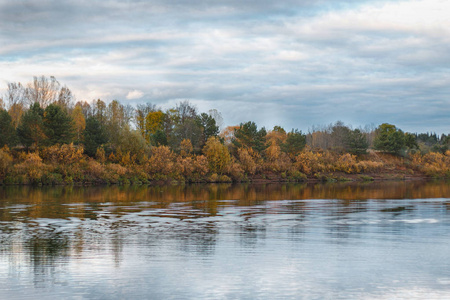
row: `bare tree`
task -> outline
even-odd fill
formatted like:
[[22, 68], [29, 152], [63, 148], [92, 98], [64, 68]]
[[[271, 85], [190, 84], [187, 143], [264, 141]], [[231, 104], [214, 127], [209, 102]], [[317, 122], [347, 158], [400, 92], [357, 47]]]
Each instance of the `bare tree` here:
[[74, 97], [70, 89], [66, 86], [63, 86], [59, 91], [57, 102], [57, 104], [63, 108], [67, 109], [71, 107], [71, 106], [74, 101]]
[[196, 107], [191, 104], [188, 100], [187, 100], [179, 102], [176, 106], [176, 110], [180, 119], [180, 124], [184, 124], [186, 120], [190, 119], [194, 119], [197, 115], [197, 111]]
[[208, 112], [209, 115], [215, 120], [216, 124], [219, 128], [219, 130], [222, 130], [223, 124], [224, 123], [222, 115], [217, 109], [210, 109]]
[[5, 97], [4, 97], [7, 103], [7, 106], [10, 107], [14, 105], [20, 104], [24, 104], [26, 101], [26, 90], [24, 86], [19, 82], [20, 83], [8, 83], [8, 88]]
[[26, 98], [28, 102], [27, 104], [39, 103], [42, 108], [46, 107], [50, 104], [57, 101], [60, 93], [60, 84], [53, 75], [49, 78], [44, 76], [38, 77], [35, 76], [33, 79], [33, 82], [29, 83], [26, 90]]

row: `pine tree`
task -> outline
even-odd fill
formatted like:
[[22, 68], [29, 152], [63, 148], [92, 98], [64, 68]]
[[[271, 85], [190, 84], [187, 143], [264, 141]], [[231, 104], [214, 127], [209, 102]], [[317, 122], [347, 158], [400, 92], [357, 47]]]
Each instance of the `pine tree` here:
[[47, 137], [47, 145], [62, 144], [68, 144], [72, 142], [75, 135], [75, 125], [73, 120], [68, 113], [59, 106], [55, 104], [51, 104], [45, 109], [43, 121], [45, 133]]
[[15, 129], [12, 123], [12, 119], [8, 112], [5, 110], [0, 110], [0, 148], [6, 145], [10, 146], [8, 147], [14, 146], [17, 142], [17, 137]]
[[22, 115], [21, 120], [17, 128], [17, 133], [19, 140], [25, 147], [29, 147], [33, 145], [37, 146], [37, 147], [41, 146], [43, 142], [47, 139], [44, 129], [43, 119], [44, 111], [40, 106], [40, 104], [36, 102], [37, 103], [32, 104], [29, 110]]
[[84, 132], [84, 137], [85, 153], [93, 158], [95, 156], [97, 149], [108, 141], [105, 130], [99, 120], [95, 117], [88, 117], [86, 120], [86, 126]]

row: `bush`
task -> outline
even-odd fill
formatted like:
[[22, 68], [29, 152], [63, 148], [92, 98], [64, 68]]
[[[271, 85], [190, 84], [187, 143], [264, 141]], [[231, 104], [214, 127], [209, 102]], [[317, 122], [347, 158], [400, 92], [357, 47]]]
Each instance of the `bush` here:
[[0, 149], [0, 180], [2, 180], [5, 178], [12, 166], [13, 160], [12, 156], [9, 153], [9, 152], [7, 148], [2, 148], [4, 149]]
[[46, 161], [54, 164], [69, 165], [79, 161], [82, 159], [84, 150], [82, 146], [74, 146], [72, 142], [71, 144], [56, 145], [46, 148], [41, 151], [42, 158]]

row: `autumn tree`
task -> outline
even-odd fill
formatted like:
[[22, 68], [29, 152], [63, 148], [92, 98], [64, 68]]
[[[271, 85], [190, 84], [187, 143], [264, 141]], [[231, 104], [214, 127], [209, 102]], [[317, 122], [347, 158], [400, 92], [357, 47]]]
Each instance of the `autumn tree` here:
[[26, 100], [28, 104], [39, 103], [42, 108], [45, 108], [52, 103], [56, 102], [60, 93], [60, 84], [53, 75], [49, 78], [42, 76], [39, 77], [35, 76], [32, 82], [28, 84], [26, 89], [25, 96]]
[[165, 129], [167, 129], [166, 133], [167, 135], [169, 144], [171, 148], [177, 151], [179, 150], [179, 145], [183, 139], [187, 139], [191, 140], [193, 146], [195, 151], [199, 151], [201, 142], [202, 133], [202, 129], [199, 125], [196, 120], [197, 116], [197, 111], [196, 107], [192, 105], [189, 101], [183, 101], [178, 103], [174, 109], [166, 112], [167, 116], [166, 125]]
[[123, 153], [127, 153], [132, 156], [132, 160], [143, 161], [144, 157], [149, 155], [150, 151], [150, 147], [146, 141], [142, 136], [138, 130], [134, 130], [127, 128], [122, 130], [119, 141], [119, 150]]
[[232, 140], [234, 139], [234, 134], [237, 129], [239, 129], [239, 126], [229, 126], [225, 128], [220, 132], [219, 137], [223, 140], [224, 144], [228, 146], [232, 144]]
[[96, 118], [100, 123], [103, 126], [105, 126], [107, 121], [107, 106], [105, 102], [100, 99], [96, 99], [98, 100], [93, 101], [91, 106], [92, 116]]
[[9, 115], [11, 116], [14, 128], [18, 128], [17, 127], [25, 110], [25, 87], [20, 83], [8, 83], [8, 88], [6, 93], [4, 99], [8, 108]]
[[74, 122], [75, 129], [76, 135], [76, 139], [77, 143], [80, 143], [82, 139], [82, 134], [86, 126], [85, 115], [84, 117], [82, 106], [80, 105], [76, 105], [71, 114], [71, 116]]
[[67, 86], [63, 86], [59, 91], [55, 104], [56, 104], [62, 108], [67, 111], [71, 107], [73, 103], [74, 97], [71, 91]]
[[149, 103], [145, 103], [147, 104], [138, 104], [134, 112], [134, 116], [133, 120], [135, 124], [138, 131], [145, 137], [146, 135], [146, 118], [149, 113], [158, 111], [160, 109], [157, 109], [156, 105]]
[[193, 147], [191, 142], [189, 139], [185, 139], [181, 142], [180, 147], [180, 154], [183, 158], [184, 157], [190, 156], [193, 151]]
[[280, 126], [274, 126], [274, 128], [266, 134], [266, 141], [268, 145], [274, 145], [272, 144], [280, 145], [285, 142], [285, 141], [287, 137], [286, 131]]
[[132, 117], [127, 108], [121, 104], [117, 100], [113, 100], [107, 107], [105, 113], [106, 120], [103, 124], [107, 134], [110, 145], [112, 149], [116, 150], [122, 146], [121, 141], [124, 134], [129, 131], [129, 123]]
[[92, 108], [90, 104], [88, 102], [84, 101], [78, 101], [75, 105], [75, 107], [79, 106], [81, 109], [83, 115], [85, 119], [93, 114], [92, 112]]
[[203, 149], [203, 153], [204, 153], [208, 161], [209, 167], [212, 172], [219, 174], [223, 174], [231, 161], [231, 157], [226, 146], [221, 143], [217, 136], [211, 136], [207, 141]]
[[145, 121], [144, 126], [144, 135], [143, 135], [150, 144], [155, 145], [156, 145], [155, 141], [153, 138], [158, 131], [160, 135], [163, 131], [164, 127], [165, 114], [161, 111], [157, 110], [159, 111], [151, 111], [146, 114], [144, 121]]

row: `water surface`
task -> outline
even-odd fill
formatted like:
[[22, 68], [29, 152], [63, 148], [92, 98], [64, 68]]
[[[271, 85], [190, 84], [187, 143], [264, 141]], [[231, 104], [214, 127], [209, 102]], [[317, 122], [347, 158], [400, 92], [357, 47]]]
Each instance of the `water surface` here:
[[450, 185], [445, 182], [388, 182], [361, 184], [223, 185], [204, 185], [149, 187], [0, 187], [0, 299], [450, 299]]

